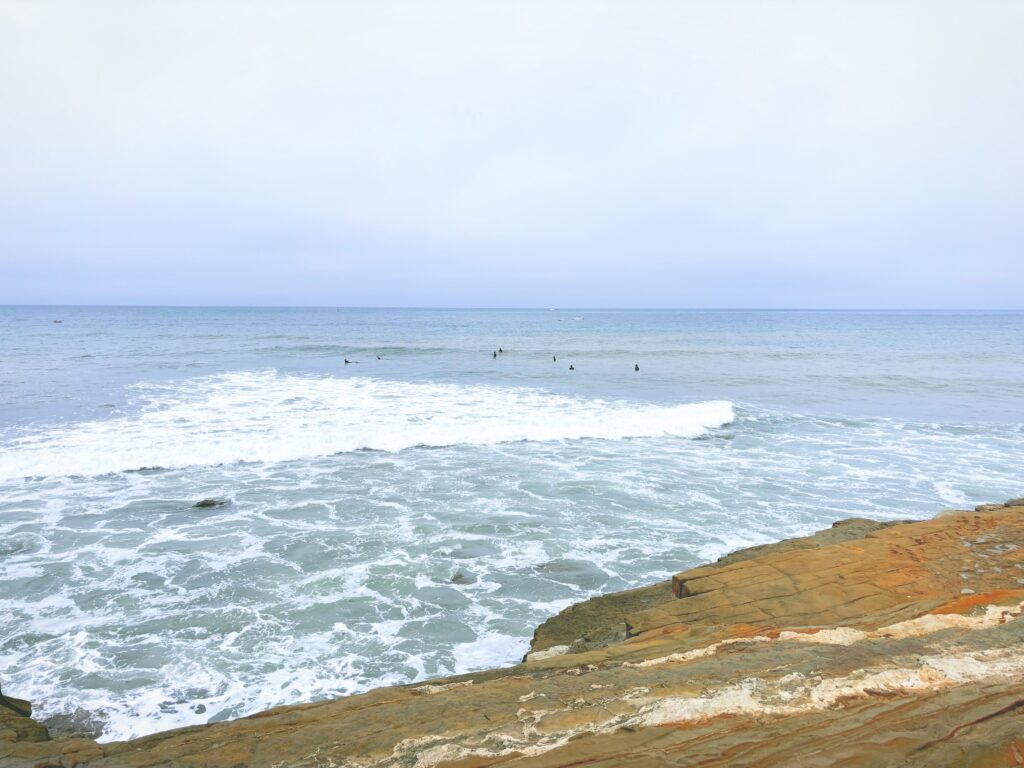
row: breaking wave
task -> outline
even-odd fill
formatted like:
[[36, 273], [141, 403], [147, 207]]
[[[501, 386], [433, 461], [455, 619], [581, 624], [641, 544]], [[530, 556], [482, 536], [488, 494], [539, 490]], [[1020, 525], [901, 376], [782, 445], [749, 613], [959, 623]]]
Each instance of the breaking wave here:
[[533, 388], [402, 382], [372, 379], [302, 376], [266, 371], [229, 373], [165, 384], [144, 383], [134, 386], [132, 414], [50, 427], [4, 440], [0, 454], [0, 480], [31, 476], [96, 475], [145, 467], [170, 468], [243, 462], [279, 462], [360, 450], [398, 451], [417, 446], [485, 445], [517, 441], [551, 441], [586, 438], [610, 439], [669, 436], [693, 438], [735, 419], [731, 402], [717, 401], [673, 405], [564, 396]]

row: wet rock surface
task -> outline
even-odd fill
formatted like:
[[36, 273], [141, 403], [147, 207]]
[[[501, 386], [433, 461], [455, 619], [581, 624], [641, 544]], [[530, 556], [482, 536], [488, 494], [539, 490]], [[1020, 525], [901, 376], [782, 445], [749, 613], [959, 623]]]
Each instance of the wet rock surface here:
[[216, 508], [229, 504], [228, 500], [213, 498], [206, 498], [194, 503], [193, 508]]
[[53, 716], [45, 720], [44, 724], [51, 738], [99, 738], [102, 733], [105, 719], [96, 712], [79, 707], [72, 712]]
[[538, 627], [528, 659], [518, 666], [371, 692], [333, 701], [280, 708], [239, 720], [166, 732], [128, 742], [102, 744], [83, 738], [47, 740], [44, 727], [0, 707], [0, 766], [206, 766], [403, 766], [465, 768], [488, 766], [849, 765], [929, 765], [997, 766], [1024, 765], [1024, 507], [1017, 500], [1008, 505], [984, 505], [976, 511], [948, 511], [929, 521], [893, 524], [849, 519], [811, 537], [741, 551], [653, 586], [603, 596], [572, 607]]

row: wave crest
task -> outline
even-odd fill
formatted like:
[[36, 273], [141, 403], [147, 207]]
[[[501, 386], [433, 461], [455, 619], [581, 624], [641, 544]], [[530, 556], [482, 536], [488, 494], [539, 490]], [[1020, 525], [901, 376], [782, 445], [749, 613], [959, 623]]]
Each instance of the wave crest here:
[[417, 446], [484, 445], [518, 441], [547, 441], [587, 438], [610, 439], [665, 436], [692, 438], [734, 420], [732, 403], [724, 401], [671, 405], [563, 396], [529, 388], [385, 381], [367, 378], [339, 378], [290, 375], [270, 371], [232, 373], [167, 384], [141, 384], [136, 387], [139, 411], [134, 415], [48, 428], [34, 434], [6, 440], [0, 453], [0, 479], [45, 475], [94, 475], [143, 467], [173, 468], [244, 461], [277, 462], [369, 449], [395, 451]]

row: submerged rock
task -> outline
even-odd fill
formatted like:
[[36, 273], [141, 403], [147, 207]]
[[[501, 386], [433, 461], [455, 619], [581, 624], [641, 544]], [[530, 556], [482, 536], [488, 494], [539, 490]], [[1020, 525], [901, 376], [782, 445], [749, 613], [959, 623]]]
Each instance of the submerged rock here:
[[192, 508], [211, 508], [224, 506], [230, 503], [228, 500], [211, 498], [206, 498], [194, 504]]
[[45, 724], [52, 738], [86, 738], [95, 739], [100, 737], [104, 728], [105, 722], [102, 714], [79, 707], [72, 712], [55, 715], [45, 719]]

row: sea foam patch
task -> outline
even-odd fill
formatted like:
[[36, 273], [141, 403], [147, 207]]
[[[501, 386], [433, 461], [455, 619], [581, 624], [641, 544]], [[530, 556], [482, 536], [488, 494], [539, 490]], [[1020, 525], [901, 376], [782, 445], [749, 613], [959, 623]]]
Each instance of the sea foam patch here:
[[692, 438], [734, 420], [732, 403], [719, 401], [672, 405], [563, 396], [532, 388], [401, 382], [372, 379], [299, 376], [267, 371], [232, 373], [168, 384], [139, 384], [134, 389], [134, 414], [49, 428], [27, 435], [7, 438], [0, 454], [0, 479], [45, 475], [93, 475], [151, 466], [170, 468], [240, 462], [279, 462], [366, 449], [397, 451], [415, 446], [488, 445], [518, 441], [550, 441], [585, 438], [611, 439], [672, 436]]

